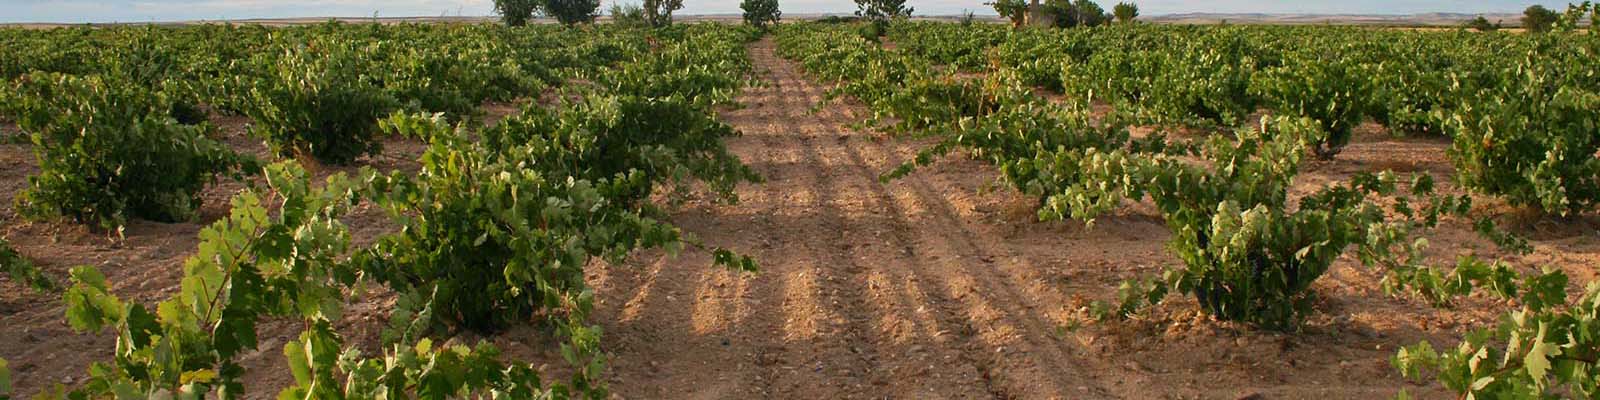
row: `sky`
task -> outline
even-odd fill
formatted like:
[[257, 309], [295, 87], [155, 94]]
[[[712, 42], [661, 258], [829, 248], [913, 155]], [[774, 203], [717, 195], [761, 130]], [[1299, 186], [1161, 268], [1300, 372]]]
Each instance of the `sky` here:
[[[394, 17], [456, 15], [481, 16], [492, 14], [492, 0], [98, 0], [0, 0], [0, 22], [49, 22], [72, 23], [95, 22], [140, 22], [299, 17]], [[1436, 12], [1474, 13], [1516, 13], [1535, 2], [1527, 0], [1309, 0], [1134, 0], [1143, 15], [1155, 15], [1198, 12], [1225, 13], [1358, 14], [1406, 14]], [[987, 0], [907, 0], [919, 15], [954, 15], [968, 9], [980, 14], [993, 14], [993, 9], [982, 4]], [[848, 13], [856, 10], [852, 0], [780, 0], [781, 11], [791, 14], [818, 13]], [[739, 13], [738, 0], [684, 0], [684, 8], [679, 14], [706, 14]], [[1555, 10], [1565, 9], [1565, 2], [1538, 1]], [[640, 0], [603, 0], [602, 10], [613, 2], [636, 3]], [[1107, 8], [1117, 0], [1097, 0]]]

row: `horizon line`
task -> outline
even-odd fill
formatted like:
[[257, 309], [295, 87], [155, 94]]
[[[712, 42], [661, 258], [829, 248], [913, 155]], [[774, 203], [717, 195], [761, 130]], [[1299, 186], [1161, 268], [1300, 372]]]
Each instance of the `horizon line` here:
[[[0, 25], [60, 25], [64, 26], [109, 24], [114, 25], [203, 23], [212, 22], [262, 22], [285, 21], [326, 20], [396, 20], [419, 19], [492, 19], [499, 16], [492, 14], [486, 15], [422, 15], [400, 16], [339, 16], [335, 15], [288, 17], [260, 17], [205, 19], [142, 20], [86, 22], [19, 21], [0, 21]], [[1438, 11], [1414, 13], [1294, 13], [1230, 12], [1190, 12], [1141, 15], [1140, 18], [1149, 18], [1207, 16], [1260, 16], [1285, 17], [1411, 17], [1437, 15], [1454, 16], [1500, 16], [1522, 14], [1517, 11], [1510, 11], [1471, 13]], [[677, 15], [684, 17], [739, 17], [742, 13], [691, 13]], [[786, 14], [797, 16], [854, 16], [852, 12], [813, 12]], [[940, 13], [936, 14], [914, 15], [911, 18], [960, 18], [965, 13]], [[976, 16], [999, 18], [998, 14], [989, 9], [985, 12], [972, 12]], [[554, 19], [541, 17], [535, 20], [545, 21]], [[601, 19], [610, 15], [600, 15]]]

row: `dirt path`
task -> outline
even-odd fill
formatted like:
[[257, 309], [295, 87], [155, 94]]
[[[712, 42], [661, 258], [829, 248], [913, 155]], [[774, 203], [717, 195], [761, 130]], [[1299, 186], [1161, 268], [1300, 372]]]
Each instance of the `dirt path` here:
[[609, 325], [607, 340], [617, 356], [612, 363], [616, 391], [630, 398], [885, 398], [1078, 397], [1109, 393], [1091, 380], [1095, 367], [1081, 346], [1042, 333], [1064, 325], [1065, 314], [1044, 304], [1067, 305], [1064, 295], [1042, 281], [993, 235], [971, 231], [957, 214], [974, 212], [965, 188], [939, 187], [919, 176], [883, 185], [875, 177], [905, 158], [911, 148], [842, 128], [861, 119], [852, 107], [833, 105], [812, 112], [827, 90], [775, 55], [770, 39], [752, 45], [752, 58], [765, 72], [769, 86], [746, 90], [744, 108], [724, 114], [724, 119], [746, 134], [730, 146], [769, 180], [743, 189], [740, 205], [697, 208], [682, 212], [674, 222], [712, 242], [746, 250], [762, 262], [763, 272], [747, 276], [704, 268], [702, 257], [668, 258], [643, 267], [605, 268], [595, 282], [603, 300], [597, 320]]
[[[739, 249], [762, 262], [763, 272], [748, 276], [711, 268], [705, 255], [639, 254], [623, 265], [597, 268], [592, 277], [599, 299], [595, 321], [605, 327], [613, 391], [625, 398], [1024, 398], [1387, 398], [1403, 387], [1423, 398], [1444, 396], [1436, 385], [1407, 384], [1387, 363], [1397, 347], [1427, 340], [1448, 347], [1469, 328], [1491, 322], [1504, 306], [1473, 298], [1452, 309], [1436, 309], [1414, 300], [1387, 296], [1377, 289], [1382, 275], [1345, 256], [1317, 285], [1325, 300], [1300, 333], [1273, 333], [1215, 321], [1198, 314], [1192, 301], [1177, 298], [1134, 321], [1084, 325], [1077, 321], [1089, 299], [1110, 299], [1121, 280], [1154, 272], [1177, 261], [1166, 254], [1167, 228], [1149, 205], [1133, 205], [1101, 218], [1092, 230], [1076, 223], [1039, 223], [1033, 214], [1034, 201], [1004, 187], [993, 188], [994, 168], [962, 157], [949, 157], [904, 179], [882, 184], [875, 177], [914, 155], [921, 144], [848, 128], [866, 117], [863, 106], [835, 102], [817, 108], [826, 91], [790, 61], [776, 57], [771, 38], [752, 44], [749, 52], [768, 85], [745, 90], [742, 108], [721, 114], [723, 119], [746, 134], [729, 145], [769, 181], [740, 188], [740, 205], [691, 204], [675, 214], [674, 222], [710, 243]], [[1390, 168], [1431, 173], [1446, 183], [1451, 172], [1443, 141], [1371, 135], [1358, 139], [1337, 162], [1312, 165], [1294, 189], [1300, 193], [1359, 172]], [[1538, 254], [1509, 260], [1520, 265], [1561, 265], [1581, 281], [1593, 278], [1600, 239], [1583, 234], [1540, 241]], [[1434, 233], [1435, 257], [1452, 260], [1458, 251], [1484, 248], [1465, 225], [1457, 224]]]

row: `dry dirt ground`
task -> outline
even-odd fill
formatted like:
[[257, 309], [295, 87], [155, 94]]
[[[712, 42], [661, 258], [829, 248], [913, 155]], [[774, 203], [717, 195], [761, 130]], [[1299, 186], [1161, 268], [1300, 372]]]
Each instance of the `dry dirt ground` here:
[[[709, 255], [689, 251], [675, 258], [647, 250], [618, 265], [594, 265], [589, 277], [599, 299], [593, 321], [603, 327], [610, 387], [618, 397], [648, 399], [843, 398], [1308, 398], [1349, 399], [1387, 398], [1402, 386], [1423, 398], [1446, 397], [1436, 386], [1407, 383], [1387, 363], [1398, 347], [1424, 340], [1449, 347], [1469, 328], [1490, 323], [1507, 306], [1482, 299], [1466, 299], [1452, 309], [1437, 309], [1414, 299], [1389, 297], [1378, 290], [1382, 273], [1343, 258], [1315, 287], [1324, 299], [1301, 333], [1274, 333], [1208, 320], [1186, 299], [1171, 301], [1141, 317], [1124, 322], [1084, 323], [1082, 309], [1089, 300], [1110, 299], [1121, 280], [1153, 272], [1178, 261], [1165, 253], [1166, 228], [1151, 206], [1135, 203], [1089, 227], [1074, 222], [1038, 223], [1031, 212], [1034, 201], [995, 183], [996, 171], [982, 163], [954, 155], [901, 180], [881, 184], [875, 177], [915, 154], [921, 144], [849, 128], [867, 115], [858, 105], [834, 103], [816, 107], [826, 91], [791, 62], [775, 57], [770, 39], [750, 47], [767, 85], [746, 90], [742, 108], [722, 112], [723, 119], [745, 133], [729, 146], [768, 180], [740, 188], [736, 206], [692, 200], [677, 208], [673, 221], [711, 245], [727, 246], [759, 259], [762, 272], [745, 274], [712, 268]], [[182, 260], [194, 251], [198, 229], [225, 214], [227, 197], [242, 186], [230, 182], [208, 190], [200, 222], [176, 224], [132, 223], [121, 241], [65, 223], [23, 223], [8, 206], [0, 210], [1, 234], [55, 277], [77, 264], [99, 265], [124, 299], [152, 302], [176, 290]], [[80, 382], [89, 361], [109, 359], [110, 336], [73, 334], [63, 321], [61, 302], [0, 279], [0, 357], [10, 360], [20, 394], [26, 396], [56, 383]], [[1368, 131], [1335, 161], [1308, 165], [1296, 191], [1307, 191], [1362, 171], [1389, 169], [1429, 173], [1447, 183], [1451, 170], [1442, 139], [1398, 139]], [[1487, 200], [1481, 212], [1503, 214], [1535, 239], [1536, 254], [1506, 258], [1520, 265], [1561, 267], [1573, 275], [1573, 290], [1594, 278], [1600, 247], [1593, 218], [1554, 222], [1527, 218]], [[270, 321], [263, 327], [261, 352], [245, 357], [254, 398], [271, 398], [289, 380], [279, 350], [300, 328], [291, 322]], [[357, 297], [339, 328], [370, 353], [393, 299], [379, 292]], [[1459, 220], [1430, 233], [1435, 258], [1447, 262], [1459, 254], [1499, 255]], [[560, 369], [544, 331], [526, 327], [489, 338], [515, 358], [545, 361]], [[0, 198], [13, 197], [37, 168], [26, 145], [0, 144]], [[420, 144], [394, 140], [384, 156], [365, 162], [380, 168], [414, 168]], [[392, 229], [380, 212], [363, 209], [349, 220], [360, 242]], [[236, 146], [260, 154], [265, 151], [242, 136], [243, 121], [220, 119], [224, 134]]]

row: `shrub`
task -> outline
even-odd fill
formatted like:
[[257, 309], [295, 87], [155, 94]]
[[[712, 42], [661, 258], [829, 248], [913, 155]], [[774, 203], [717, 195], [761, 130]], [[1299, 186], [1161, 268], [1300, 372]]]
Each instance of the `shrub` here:
[[[1565, 290], [1569, 279], [1562, 271], [1547, 269], [1543, 274], [1525, 276], [1521, 285], [1509, 284], [1498, 296], [1504, 299], [1517, 298], [1519, 288], [1524, 308], [1505, 313], [1493, 329], [1480, 328], [1468, 334], [1458, 345], [1436, 351], [1428, 341], [1402, 348], [1391, 360], [1405, 378], [1420, 379], [1423, 371], [1435, 371], [1437, 381], [1460, 398], [1500, 399], [1506, 398], [1594, 398], [1600, 395], [1600, 333], [1600, 326], [1594, 323], [1600, 316], [1600, 282], [1590, 282], [1576, 301], [1569, 302]], [[1397, 398], [1411, 398], [1403, 390]]]
[[776, 24], [781, 18], [782, 13], [777, 0], [743, 0], [740, 6], [743, 11], [744, 21], [748, 24], [763, 29], [770, 25]]
[[743, 74], [751, 68], [745, 59], [729, 55], [742, 54], [743, 49], [739, 47], [711, 45], [689, 41], [670, 41], [659, 41], [657, 50], [641, 56], [633, 61], [613, 68], [606, 73], [595, 77], [594, 81], [613, 93], [625, 93], [645, 98], [680, 99], [696, 105], [708, 107], [716, 104], [735, 105], [736, 90], [744, 85]]
[[114, 362], [91, 365], [87, 382], [59, 398], [169, 397], [216, 393], [225, 399], [246, 391], [243, 368], [235, 357], [259, 350], [257, 323], [267, 317], [298, 317], [305, 328], [297, 339], [285, 343], [281, 351], [295, 382], [279, 392], [281, 398], [394, 398], [411, 393], [431, 397], [487, 397], [538, 398], [542, 392], [602, 398], [605, 389], [592, 381], [599, 370], [597, 332], [587, 327], [565, 327], [562, 331], [570, 340], [562, 345], [562, 353], [578, 370], [567, 384], [542, 382], [532, 364], [520, 363], [503, 364], [495, 348], [483, 343], [472, 349], [446, 342], [436, 348], [411, 316], [431, 314], [425, 307], [418, 315], [401, 308], [384, 335], [385, 356], [367, 359], [358, 348], [348, 347], [329, 319], [340, 316], [345, 294], [357, 290], [358, 278], [345, 257], [351, 243], [350, 231], [338, 220], [368, 193], [369, 170], [358, 180], [337, 173], [316, 189], [306, 171], [291, 163], [279, 163], [264, 168], [271, 195], [252, 189], [234, 197], [232, 214], [201, 231], [198, 253], [183, 264], [182, 290], [160, 302], [154, 314], [138, 301], [123, 301], [110, 292], [107, 278], [91, 266], [72, 270], [73, 285], [64, 296], [68, 324], [78, 332], [97, 332], [107, 328], [117, 337]]
[[188, 72], [184, 51], [189, 50], [164, 37], [171, 33], [151, 25], [139, 28], [131, 28], [118, 31], [118, 45], [108, 46], [99, 57], [104, 64], [98, 68], [104, 76], [143, 87], [162, 91], [171, 105], [170, 110], [173, 117], [183, 124], [197, 124], [207, 120], [207, 115], [198, 108], [200, 98], [194, 76]]
[[[1093, 168], [1089, 171], [1125, 171], [1148, 189], [1132, 187], [1133, 198], [1141, 197], [1146, 189], [1155, 200], [1174, 235], [1171, 246], [1186, 267], [1169, 271], [1163, 283], [1150, 285], [1138, 295], [1123, 299], [1125, 311], [1141, 303], [1130, 299], [1160, 300], [1171, 288], [1196, 297], [1205, 311], [1222, 319], [1237, 320], [1279, 327], [1289, 326], [1297, 313], [1310, 305], [1306, 289], [1351, 239], [1328, 237], [1330, 218], [1337, 209], [1302, 207], [1300, 214], [1286, 211], [1287, 189], [1300, 164], [1300, 148], [1317, 128], [1310, 122], [1282, 119], [1267, 129], [1242, 131], [1238, 142], [1216, 136], [1208, 142], [1206, 158], [1212, 161], [1212, 169], [1189, 166], [1180, 161], [1132, 159], [1126, 168]], [[1082, 198], [1089, 202], [1069, 201], [1076, 216], [1093, 215], [1091, 205], [1117, 199], [1117, 193], [1099, 193], [1093, 190], [1077, 190], [1065, 199]], [[1317, 242], [1325, 242], [1309, 258], [1295, 257], [1291, 253]], [[1124, 164], [1119, 160], [1106, 166]]]
[[1485, 17], [1480, 15], [1466, 23], [1464, 27], [1482, 32], [1489, 32], [1498, 31], [1501, 27], [1501, 23], [1490, 23]]
[[372, 70], [371, 64], [356, 48], [330, 41], [285, 49], [278, 53], [253, 60], [264, 67], [263, 75], [253, 82], [245, 112], [254, 122], [253, 132], [267, 142], [273, 151], [284, 157], [313, 158], [324, 163], [347, 164], [364, 155], [377, 153], [382, 147], [376, 135], [377, 120], [397, 106], [397, 102], [363, 72]]
[[[555, 143], [542, 142], [502, 149], [500, 156], [448, 137], [448, 126], [434, 125], [432, 134], [411, 130], [411, 134], [435, 135], [434, 144], [423, 157], [423, 167], [414, 180], [398, 175], [391, 177], [387, 202], [407, 227], [401, 233], [383, 238], [363, 256], [365, 268], [377, 279], [402, 292], [432, 293], [435, 313], [442, 322], [485, 333], [540, 316], [562, 321], [564, 313], [586, 313], [588, 304], [584, 299], [583, 269], [593, 257], [619, 257], [635, 247], [666, 246], [678, 243], [679, 231], [656, 220], [641, 216], [609, 198], [610, 193], [643, 191], [639, 186], [650, 184], [638, 174], [600, 182], [572, 179], [528, 166], [544, 164], [536, 159], [554, 152]], [[437, 123], [394, 120], [390, 126], [425, 126]]]
[[[107, 278], [90, 265], [72, 269], [72, 285], [64, 297], [69, 325], [79, 333], [98, 333], [109, 326], [116, 336], [117, 350], [113, 363], [95, 363], [89, 380], [69, 398], [106, 398], [115, 393], [139, 393], [140, 397], [162, 393], [243, 393], [242, 369], [233, 357], [257, 349], [256, 325], [263, 316], [303, 316], [309, 320], [336, 315], [342, 303], [341, 290], [352, 283], [355, 274], [335, 268], [349, 248], [349, 231], [337, 220], [355, 201], [352, 181], [337, 173], [324, 189], [312, 189], [305, 171], [292, 164], [277, 163], [264, 168], [266, 180], [274, 195], [251, 189], [233, 198], [231, 214], [200, 231], [198, 251], [184, 262], [181, 289], [160, 303], [154, 314], [140, 301], [121, 301], [109, 289]], [[209, 372], [208, 380], [192, 378]], [[305, 377], [305, 370], [298, 370], [297, 377]], [[278, 204], [269, 204], [275, 199], [284, 199]], [[274, 205], [277, 213], [267, 212]]]
[[1549, 214], [1566, 215], [1592, 210], [1600, 201], [1600, 123], [1600, 90], [1584, 76], [1592, 76], [1595, 67], [1572, 49], [1561, 47], [1558, 38], [1541, 38], [1541, 43], [1513, 65], [1507, 66], [1499, 73], [1512, 78], [1480, 89], [1465, 88], [1455, 93], [1467, 102], [1444, 113], [1445, 131], [1454, 138], [1450, 154], [1462, 185], [1480, 192], [1503, 197], [1513, 205], [1534, 206]]
[[386, 59], [372, 69], [375, 78], [382, 83], [383, 90], [405, 105], [408, 110], [445, 113], [453, 120], [460, 120], [479, 113], [479, 105], [486, 100], [508, 100], [519, 94], [538, 90], [540, 83], [536, 78], [528, 76], [514, 61], [505, 59], [495, 53], [504, 49], [459, 47], [439, 48], [424, 47], [409, 43], [381, 43], [374, 49]]
[[[725, 199], [735, 200], [734, 188], [738, 183], [758, 181], [759, 177], [728, 151], [722, 141], [737, 136], [737, 132], [681, 97], [673, 96], [659, 98], [598, 95], [558, 111], [529, 108], [519, 115], [480, 132], [481, 140], [490, 148], [511, 148], [525, 143], [558, 140], [570, 142], [571, 153], [559, 156], [570, 161], [549, 164], [547, 168], [564, 167], [559, 173], [597, 182], [634, 173], [651, 182], [678, 183], [699, 180]], [[638, 186], [639, 192], [613, 192], [609, 196], [631, 206], [650, 197], [655, 186]]]
[[[1391, 176], [1359, 176], [1348, 184], [1332, 186], [1300, 199], [1298, 205], [1290, 207], [1288, 192], [1299, 167], [1303, 147], [1322, 133], [1314, 120], [1282, 117], [1263, 120], [1263, 129], [1239, 131], [1237, 140], [1213, 135], [1199, 153], [1211, 164], [1207, 168], [1176, 157], [1143, 157], [1115, 151], [1083, 158], [1081, 183], [1048, 200], [1041, 216], [1061, 218], [1070, 210], [1073, 218], [1090, 219], [1124, 199], [1148, 196], [1157, 205], [1174, 237], [1169, 246], [1183, 262], [1182, 268], [1169, 269], [1160, 279], [1127, 282], [1120, 288], [1121, 306], [1113, 310], [1097, 307], [1097, 311], [1123, 315], [1175, 292], [1195, 296], [1204, 311], [1220, 319], [1244, 322], [1271, 329], [1293, 329], [1315, 301], [1309, 286], [1351, 245], [1361, 245], [1363, 261], [1388, 248], [1394, 231], [1383, 225], [1386, 211], [1365, 200], [1369, 194], [1389, 195], [1396, 187]], [[1425, 195], [1431, 184], [1420, 180], [1413, 191]]]
[[1390, 129], [1391, 134], [1399, 135], [1424, 134], [1437, 136], [1442, 135], [1441, 115], [1436, 111], [1449, 108], [1462, 99], [1448, 95], [1452, 82], [1450, 75], [1436, 72], [1450, 67], [1451, 59], [1442, 56], [1429, 55], [1431, 46], [1419, 45], [1407, 45], [1403, 51], [1415, 51], [1408, 62], [1366, 62], [1362, 67], [1364, 75], [1369, 76], [1372, 93], [1368, 113], [1374, 121]]
[[[4, 239], [0, 239], [0, 276], [5, 276], [17, 283], [21, 284], [41, 293], [46, 293], [58, 290], [58, 285], [40, 270], [28, 259], [20, 254]], [[0, 395], [6, 394], [2, 389]]]
[[644, 9], [638, 5], [632, 4], [625, 5], [619, 4], [613, 4], [609, 13], [612, 19], [613, 24], [624, 27], [644, 27], [648, 26], [644, 13]]
[[879, 43], [882, 37], [886, 35], [886, 25], [874, 22], [874, 23], [863, 24], [857, 28], [857, 33], [861, 38], [874, 43]]
[[859, 22], [862, 18], [855, 16], [843, 16], [831, 15], [826, 17], [818, 19], [816, 22], [820, 24], [845, 24]]
[[1257, 72], [1252, 77], [1249, 90], [1264, 101], [1269, 108], [1287, 115], [1309, 117], [1319, 122], [1325, 134], [1321, 139], [1310, 144], [1310, 150], [1321, 159], [1331, 159], [1348, 144], [1355, 126], [1361, 122], [1370, 107], [1372, 82], [1361, 74], [1360, 66], [1351, 61], [1319, 59], [1315, 57], [1302, 56], [1286, 62], [1285, 65]]
[[1235, 42], [1224, 42], [1208, 46], [1155, 52], [1132, 49], [1101, 49], [1081, 62], [1061, 62], [1061, 81], [1066, 92], [1078, 96], [1105, 100], [1136, 117], [1136, 122], [1166, 126], [1232, 127], [1247, 123], [1248, 115], [1256, 110], [1260, 101], [1250, 88], [1255, 66], [1249, 56], [1251, 50]]
[[40, 73], [24, 76], [14, 86], [17, 124], [30, 135], [41, 173], [29, 178], [29, 186], [17, 199], [22, 212], [36, 218], [64, 216], [82, 223], [93, 223], [108, 229], [121, 226], [130, 217], [169, 222], [189, 220], [200, 203], [198, 193], [220, 173], [254, 170], [254, 163], [206, 136], [210, 126], [183, 126], [168, 115], [171, 105], [165, 97], [133, 84], [100, 78]]
[[[397, 173], [380, 182], [384, 201], [407, 228], [382, 240], [361, 258], [376, 278], [403, 292], [432, 293], [436, 315], [445, 322], [477, 331], [493, 331], [517, 321], [540, 317], [564, 320], [567, 314], [584, 315], [591, 305], [582, 270], [591, 259], [616, 260], [636, 248], [660, 247], [674, 252], [685, 244], [678, 229], [661, 221], [660, 213], [646, 203], [657, 183], [681, 182], [696, 177], [730, 197], [733, 185], [754, 175], [725, 151], [720, 141], [733, 132], [691, 106], [651, 99], [592, 99], [587, 105], [557, 113], [533, 107], [477, 134], [482, 142], [473, 142], [466, 131], [452, 128], [436, 118], [396, 115], [383, 124], [392, 133], [429, 139], [431, 144], [414, 179]], [[717, 262], [751, 264], [719, 250]]]

